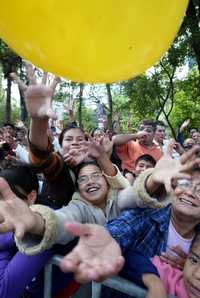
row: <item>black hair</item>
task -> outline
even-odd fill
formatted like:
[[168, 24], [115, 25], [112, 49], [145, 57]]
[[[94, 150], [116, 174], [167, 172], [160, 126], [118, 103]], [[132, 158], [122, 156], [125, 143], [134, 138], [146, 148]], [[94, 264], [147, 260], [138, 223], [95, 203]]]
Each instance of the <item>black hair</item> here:
[[93, 129], [92, 129], [91, 133], [90, 133], [93, 138], [95, 133], [95, 132], [99, 130], [100, 131], [104, 132], [105, 134], [105, 130], [103, 128], [99, 128], [97, 127]]
[[6, 121], [3, 125], [3, 127], [9, 126], [10, 127], [14, 130], [16, 129], [15, 125], [11, 123], [7, 122]]
[[199, 132], [199, 130], [195, 127], [193, 127], [189, 129], [189, 133], [190, 135], [192, 130], [197, 130], [194, 132]]
[[157, 129], [157, 126], [161, 126], [165, 128], [166, 128], [166, 126], [164, 122], [160, 120], [156, 120], [155, 122], [156, 126]]
[[17, 166], [5, 169], [1, 171], [0, 172], [0, 177], [4, 178], [7, 182], [14, 193], [21, 198], [24, 199], [24, 197], [17, 188], [17, 186], [24, 190], [26, 194], [29, 194], [32, 190], [36, 190], [37, 193], [38, 191], [39, 185], [37, 176], [31, 168], [23, 165], [24, 166]]
[[156, 161], [152, 156], [148, 154], [145, 154], [140, 156], [136, 159], [135, 163], [135, 167], [138, 163], [138, 162], [142, 160], [150, 162], [153, 166], [153, 168], [156, 164]]
[[85, 133], [83, 129], [80, 127], [76, 125], [78, 124], [74, 123], [71, 123], [65, 127], [61, 132], [59, 136], [59, 140], [58, 138], [60, 146], [62, 146], [63, 139], [66, 132], [72, 129], [78, 129], [82, 132]]
[[96, 160], [92, 159], [85, 161], [81, 163], [78, 165], [77, 165], [75, 174], [76, 178], [76, 182], [75, 185], [78, 190], [78, 185], [77, 181], [80, 170], [86, 166], [90, 165], [94, 165], [98, 167], [99, 169], [100, 167], [97, 162]]
[[153, 120], [149, 119], [145, 119], [143, 120], [139, 123], [139, 127], [142, 125], [148, 126], [152, 126], [152, 127], [155, 132], [156, 128], [156, 122]]

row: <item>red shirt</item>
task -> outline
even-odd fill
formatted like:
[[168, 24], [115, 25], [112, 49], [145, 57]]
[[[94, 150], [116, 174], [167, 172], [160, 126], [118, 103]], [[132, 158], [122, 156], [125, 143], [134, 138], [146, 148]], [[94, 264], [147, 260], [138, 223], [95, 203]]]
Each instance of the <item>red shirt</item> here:
[[153, 143], [151, 147], [149, 147], [139, 144], [139, 142], [137, 141], [130, 141], [125, 144], [117, 147], [117, 153], [120, 158], [122, 161], [122, 170], [127, 169], [130, 171], [134, 172], [135, 166], [135, 162], [141, 155], [148, 154], [154, 158], [157, 161], [161, 158], [162, 154], [163, 154], [161, 148], [154, 144]]

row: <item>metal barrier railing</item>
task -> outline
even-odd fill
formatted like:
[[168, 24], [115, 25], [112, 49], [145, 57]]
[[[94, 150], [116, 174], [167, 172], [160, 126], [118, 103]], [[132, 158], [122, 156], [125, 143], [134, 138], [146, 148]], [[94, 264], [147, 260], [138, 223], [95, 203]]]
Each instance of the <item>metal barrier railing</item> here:
[[[134, 297], [135, 298], [143, 298], [146, 296], [147, 292], [146, 290], [127, 280], [123, 278], [118, 276], [113, 276], [115, 277], [109, 278], [101, 282], [92, 282], [92, 297], [90, 298], [100, 298], [102, 285], [104, 285], [111, 288]], [[45, 267], [44, 286], [44, 298], [51, 298], [52, 286], [52, 266], [55, 265], [59, 266], [58, 265], [63, 256], [55, 255], [49, 261]], [[168, 298], [177, 298], [174, 296], [168, 296]]]
[[147, 291], [138, 286], [132, 282], [118, 276], [114, 276], [114, 277], [106, 279], [100, 283], [94, 282], [92, 282], [92, 298], [100, 298], [101, 294], [101, 289], [102, 285], [104, 285], [111, 288], [134, 297], [135, 298], [143, 298], [146, 296], [147, 292]]
[[54, 255], [48, 262], [45, 267], [44, 274], [44, 298], [51, 298], [52, 288], [52, 267], [53, 265], [57, 265], [57, 267], [59, 263], [63, 257], [64, 256]]

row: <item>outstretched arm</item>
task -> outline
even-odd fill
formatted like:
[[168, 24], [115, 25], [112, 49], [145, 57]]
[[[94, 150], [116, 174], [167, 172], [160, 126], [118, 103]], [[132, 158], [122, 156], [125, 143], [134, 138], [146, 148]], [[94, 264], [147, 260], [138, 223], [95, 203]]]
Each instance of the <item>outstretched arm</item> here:
[[113, 141], [114, 145], [119, 146], [124, 144], [130, 141], [131, 140], [136, 140], [142, 137], [145, 137], [147, 133], [142, 131], [140, 132], [139, 132], [131, 134], [122, 134], [114, 135], [112, 139], [113, 139]]
[[149, 273], [144, 273], [142, 277], [144, 285], [147, 287], [148, 291], [148, 292], [145, 298], [153, 298], [157, 297], [162, 298], [167, 298], [167, 293], [161, 280], [159, 277], [153, 274]]
[[82, 224], [72, 223], [66, 225], [66, 230], [72, 234], [80, 237], [77, 245], [69, 254], [64, 257], [60, 263], [60, 268], [65, 272], [73, 272], [75, 278], [78, 282], [85, 283], [91, 281], [91, 280], [100, 281], [118, 273], [122, 269], [124, 262], [124, 260], [121, 254], [121, 250], [119, 246], [111, 236], [107, 230], [103, 227], [97, 225], [87, 224]]
[[185, 153], [178, 159], [172, 159], [172, 153], [175, 141], [176, 140], [170, 140], [167, 152], [163, 156], [157, 163], [151, 175], [147, 178], [146, 183], [146, 189], [149, 194], [151, 194], [155, 191], [162, 185], [164, 185], [167, 192], [170, 192], [172, 189], [172, 179], [180, 177], [184, 177], [189, 178], [191, 170], [195, 168], [195, 166], [199, 166], [200, 162], [200, 158], [197, 158], [197, 153], [199, 150], [198, 146], [193, 147], [192, 149]]
[[112, 141], [108, 140], [107, 136], [102, 138], [99, 143], [95, 142], [92, 138], [88, 136], [89, 140], [88, 155], [96, 159], [107, 180], [108, 184], [113, 188], [123, 189], [129, 186], [130, 185], [128, 180], [124, 177], [123, 176], [118, 169], [111, 161], [108, 156], [107, 151], [113, 150], [112, 149], [112, 145], [113, 145]]

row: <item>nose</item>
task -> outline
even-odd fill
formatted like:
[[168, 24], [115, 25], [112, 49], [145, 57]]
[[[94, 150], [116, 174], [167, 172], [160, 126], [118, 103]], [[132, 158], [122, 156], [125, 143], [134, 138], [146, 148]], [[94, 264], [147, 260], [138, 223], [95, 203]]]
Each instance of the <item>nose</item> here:
[[88, 177], [88, 180], [85, 185], [88, 187], [89, 186], [94, 184], [94, 182], [91, 177]]
[[71, 143], [71, 146], [78, 147], [79, 145], [79, 143], [75, 140], [74, 139]]
[[186, 189], [185, 190], [184, 192], [189, 196], [195, 198], [195, 193], [196, 191], [194, 186], [190, 187]]

